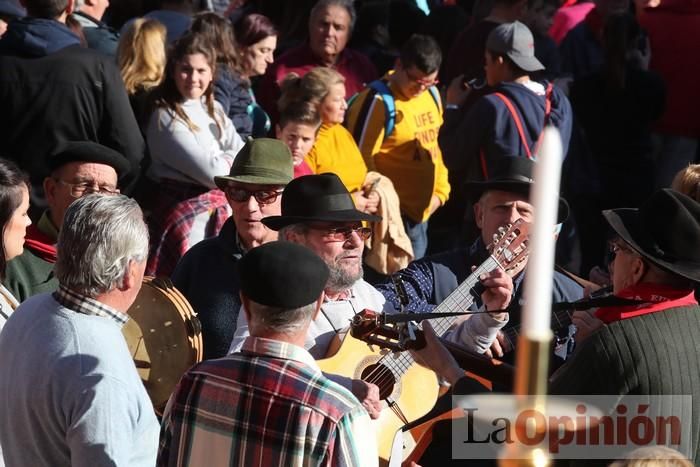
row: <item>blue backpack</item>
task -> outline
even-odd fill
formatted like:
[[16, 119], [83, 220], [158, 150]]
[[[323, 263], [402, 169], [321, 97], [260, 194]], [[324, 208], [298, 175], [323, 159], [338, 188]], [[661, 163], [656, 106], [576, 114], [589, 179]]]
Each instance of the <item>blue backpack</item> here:
[[[378, 79], [369, 83], [367, 87], [381, 96], [384, 104], [385, 110], [384, 140], [391, 135], [395, 127], [396, 113], [395, 99], [386, 81], [382, 79]], [[436, 86], [432, 85], [428, 89], [438, 109], [441, 109], [441, 97]], [[357, 93], [348, 100], [348, 107], [350, 107], [359, 93]], [[372, 97], [368, 96], [367, 102], [371, 102]]]

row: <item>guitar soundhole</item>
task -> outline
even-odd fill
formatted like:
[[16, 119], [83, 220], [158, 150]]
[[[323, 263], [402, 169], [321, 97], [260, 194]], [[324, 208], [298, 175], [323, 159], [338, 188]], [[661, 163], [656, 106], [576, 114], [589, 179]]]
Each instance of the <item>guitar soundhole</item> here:
[[386, 400], [392, 393], [396, 382], [393, 374], [385, 365], [371, 364], [362, 370], [361, 377], [363, 381], [377, 385], [380, 392], [380, 400]]

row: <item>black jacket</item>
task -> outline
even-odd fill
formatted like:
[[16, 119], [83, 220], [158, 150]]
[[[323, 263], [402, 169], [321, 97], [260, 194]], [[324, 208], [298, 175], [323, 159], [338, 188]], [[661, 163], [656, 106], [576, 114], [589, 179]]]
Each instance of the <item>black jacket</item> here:
[[197, 314], [202, 326], [202, 332], [204, 351], [204, 359], [220, 358], [227, 354], [235, 332], [238, 315], [241, 304], [239, 296], [240, 285], [237, 264], [243, 253], [236, 242], [237, 235], [233, 218], [228, 218], [217, 237], [206, 239], [193, 246], [179, 261], [172, 275], [173, 283], [185, 296]]
[[16, 161], [30, 174], [33, 184], [38, 187], [49, 171], [49, 158], [59, 142], [71, 140], [94, 141], [116, 150], [131, 162], [132, 171], [120, 180], [123, 187], [137, 173], [144, 151], [145, 145], [137, 124], [118, 70], [112, 58], [90, 49], [81, 48], [77, 37], [63, 24], [53, 20], [25, 18], [10, 22], [7, 32], [0, 40], [0, 99], [3, 109], [0, 113], [0, 137], [3, 155]]

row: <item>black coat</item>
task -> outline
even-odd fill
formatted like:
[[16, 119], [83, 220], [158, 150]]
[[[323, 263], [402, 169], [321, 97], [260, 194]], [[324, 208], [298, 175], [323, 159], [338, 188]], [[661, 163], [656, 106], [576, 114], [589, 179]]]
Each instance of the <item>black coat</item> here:
[[185, 296], [197, 314], [202, 326], [202, 331], [205, 359], [219, 358], [227, 354], [235, 331], [239, 310], [241, 305], [239, 295], [240, 286], [237, 263], [243, 254], [236, 242], [237, 235], [233, 218], [228, 218], [217, 237], [203, 240], [190, 249], [179, 261], [172, 275], [173, 283]]
[[3, 155], [16, 161], [30, 174], [33, 184], [38, 187], [49, 172], [49, 157], [61, 141], [94, 141], [116, 150], [131, 162], [132, 171], [122, 178], [122, 186], [137, 175], [145, 145], [129, 103], [126, 91], [113, 58], [90, 49], [81, 48], [77, 37], [63, 24], [53, 20], [26, 18], [11, 22], [5, 35], [0, 40], [0, 100], [2, 107], [0, 114], [0, 137]]

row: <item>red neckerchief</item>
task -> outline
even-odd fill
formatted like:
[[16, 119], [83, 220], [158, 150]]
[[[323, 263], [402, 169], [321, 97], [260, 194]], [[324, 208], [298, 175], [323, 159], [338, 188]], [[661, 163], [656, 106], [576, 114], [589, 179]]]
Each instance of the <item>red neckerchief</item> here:
[[642, 304], [625, 306], [600, 308], [595, 312], [595, 316], [607, 324], [613, 322], [638, 316], [666, 310], [672, 308], [694, 305], [698, 304], [694, 296], [694, 290], [680, 289], [656, 284], [642, 283], [630, 287], [615, 295], [625, 298], [648, 302]]
[[584, 19], [584, 21], [590, 29], [596, 39], [601, 43], [603, 39], [603, 30], [605, 22], [603, 17], [600, 13], [597, 7], [590, 10]]
[[36, 224], [32, 224], [27, 229], [25, 241], [25, 246], [32, 250], [34, 252], [42, 259], [50, 263], [55, 263], [57, 258], [57, 252], [55, 242], [55, 240], [40, 231], [36, 226]]
[[559, 8], [563, 8], [572, 6], [578, 3], [578, 0], [566, 0], [562, 6]]

